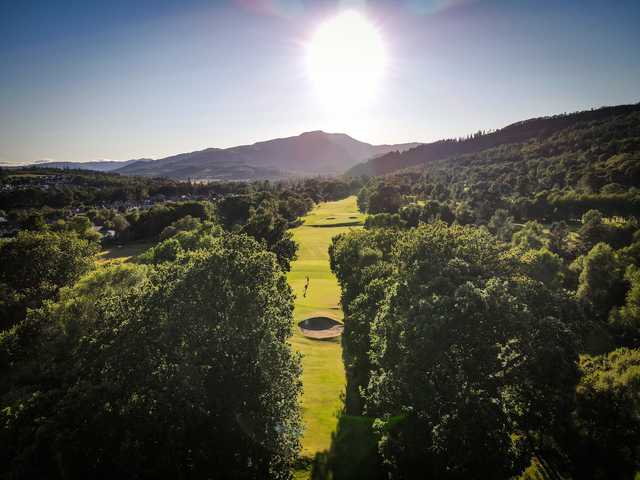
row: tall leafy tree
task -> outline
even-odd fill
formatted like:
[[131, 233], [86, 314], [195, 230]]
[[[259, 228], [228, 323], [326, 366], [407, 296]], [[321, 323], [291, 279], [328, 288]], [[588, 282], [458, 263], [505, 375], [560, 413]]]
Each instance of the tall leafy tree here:
[[537, 250], [529, 250], [523, 253], [521, 257], [523, 268], [526, 274], [532, 278], [538, 280], [553, 289], [559, 289], [563, 282], [563, 263], [561, 259], [557, 254], [553, 253], [548, 249], [543, 247]]
[[404, 201], [401, 191], [396, 185], [388, 183], [378, 183], [375, 187], [369, 194], [367, 205], [367, 211], [372, 214], [381, 213], [397, 213]]
[[251, 209], [249, 217], [246, 223], [241, 230], [259, 241], [264, 243], [269, 250], [276, 254], [279, 263], [283, 269], [288, 271], [290, 268], [290, 262], [295, 259], [297, 246], [291, 234], [288, 230], [288, 222], [278, 213], [277, 206], [272, 202], [264, 202], [256, 209]]
[[577, 298], [582, 301], [592, 314], [601, 321], [606, 321], [611, 309], [623, 304], [627, 287], [624, 277], [624, 269], [616, 253], [607, 243], [597, 243], [582, 260], [582, 269], [580, 273], [577, 294]]
[[74, 282], [93, 266], [98, 247], [96, 243], [80, 238], [73, 232], [24, 231], [19, 233], [15, 239], [0, 242], [0, 293], [0, 330], [7, 329], [24, 318], [28, 308], [37, 308], [46, 300], [54, 299], [59, 289]]
[[584, 249], [588, 251], [598, 243], [603, 242], [607, 242], [607, 228], [603, 221], [603, 214], [598, 210], [593, 209], [585, 213], [582, 217], [582, 225], [579, 231], [580, 238], [583, 244]]

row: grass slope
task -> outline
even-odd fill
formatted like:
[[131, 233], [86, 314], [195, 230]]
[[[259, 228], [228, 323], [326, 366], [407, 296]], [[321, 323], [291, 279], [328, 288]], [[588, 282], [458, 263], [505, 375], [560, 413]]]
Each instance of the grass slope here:
[[[298, 258], [293, 264], [288, 276], [288, 280], [296, 296], [295, 311], [296, 328], [292, 341], [294, 348], [303, 354], [303, 373], [302, 378], [304, 389], [301, 401], [305, 426], [302, 455], [311, 458], [317, 453], [328, 449], [331, 442], [331, 434], [336, 429], [337, 419], [336, 414], [340, 407], [345, 384], [345, 375], [342, 361], [340, 340], [324, 341], [311, 340], [304, 337], [297, 327], [297, 322], [312, 315], [320, 314], [339, 319], [343, 316], [339, 305], [340, 289], [336, 279], [330, 271], [328, 249], [333, 237], [352, 228], [360, 228], [364, 217], [358, 212], [355, 197], [350, 197], [344, 200], [320, 204], [304, 218], [304, 224], [292, 230], [294, 238], [299, 245]], [[302, 298], [306, 275], [311, 279], [306, 298]]]
[[152, 247], [156, 245], [156, 242], [146, 241], [138, 241], [125, 244], [120, 246], [114, 245], [110, 245], [99, 253], [98, 258], [98, 264], [113, 263], [123, 263], [140, 254]]

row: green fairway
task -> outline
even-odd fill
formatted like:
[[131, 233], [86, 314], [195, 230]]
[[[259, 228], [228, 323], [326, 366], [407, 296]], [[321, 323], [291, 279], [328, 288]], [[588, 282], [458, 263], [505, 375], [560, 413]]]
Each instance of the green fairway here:
[[[297, 321], [317, 314], [342, 319], [342, 313], [339, 305], [340, 289], [336, 279], [330, 271], [328, 249], [333, 237], [352, 228], [361, 228], [364, 216], [358, 212], [355, 197], [350, 197], [344, 200], [320, 204], [304, 218], [304, 224], [292, 230], [294, 238], [299, 245], [298, 260], [293, 262], [291, 271], [288, 275], [289, 282], [296, 296], [295, 311], [296, 328], [292, 341], [294, 348], [303, 354], [303, 387], [302, 404], [305, 427], [302, 455], [312, 457], [315, 453], [329, 448], [332, 434], [337, 424], [336, 413], [341, 405], [341, 397], [345, 384], [344, 368], [342, 363], [340, 339], [329, 341], [310, 340], [302, 336], [297, 326]], [[304, 287], [307, 275], [310, 280], [307, 296], [303, 298]]]

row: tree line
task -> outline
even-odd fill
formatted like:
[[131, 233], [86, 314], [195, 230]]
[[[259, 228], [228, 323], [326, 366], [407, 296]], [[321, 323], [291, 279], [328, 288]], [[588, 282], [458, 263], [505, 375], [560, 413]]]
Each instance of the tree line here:
[[332, 200], [343, 198], [357, 190], [361, 184], [360, 179], [345, 179], [322, 177], [296, 179], [273, 182], [267, 181], [241, 182], [225, 181], [205, 182], [180, 181], [167, 178], [126, 176], [108, 172], [97, 172], [84, 170], [54, 169], [40, 167], [0, 168], [0, 208], [8, 213], [46, 207], [55, 210], [71, 207], [108, 205], [118, 202], [142, 202], [152, 198], [169, 200], [184, 196], [213, 199], [230, 194], [250, 194], [261, 191], [294, 191], [310, 198], [315, 202]]

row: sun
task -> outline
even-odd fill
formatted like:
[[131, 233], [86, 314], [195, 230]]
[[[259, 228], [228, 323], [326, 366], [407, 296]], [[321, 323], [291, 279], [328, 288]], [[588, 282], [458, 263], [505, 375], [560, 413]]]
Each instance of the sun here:
[[386, 53], [381, 35], [374, 25], [363, 16], [355, 11], [346, 11], [320, 25], [307, 46], [306, 59], [308, 74], [320, 101], [328, 108], [334, 111], [351, 111], [359, 109], [370, 103], [377, 95], [387, 62]]

